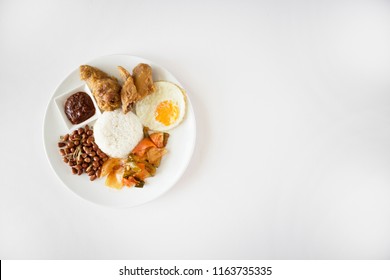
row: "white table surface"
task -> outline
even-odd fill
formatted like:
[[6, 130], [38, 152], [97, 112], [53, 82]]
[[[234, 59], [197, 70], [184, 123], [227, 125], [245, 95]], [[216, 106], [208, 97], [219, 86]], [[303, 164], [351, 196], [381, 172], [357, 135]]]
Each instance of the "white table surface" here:
[[[1, 0], [0, 5], [0, 92], [1, 96], [0, 227], [0, 259], [390, 259], [390, 2], [385, 0], [357, 1], [203, 1], [19, 1]], [[68, 73], [83, 63], [107, 54], [129, 54], [147, 58], [165, 67], [176, 76], [190, 94], [197, 120], [197, 144], [190, 166], [178, 183], [166, 194], [150, 203], [135, 208], [115, 209], [94, 205], [75, 196], [57, 178], [46, 159], [42, 138], [45, 109], [55, 89]]]

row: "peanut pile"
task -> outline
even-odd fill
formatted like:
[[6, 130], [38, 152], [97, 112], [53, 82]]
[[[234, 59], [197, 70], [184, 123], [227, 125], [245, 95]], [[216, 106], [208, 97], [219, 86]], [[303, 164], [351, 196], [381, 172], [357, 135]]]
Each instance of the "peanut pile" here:
[[73, 174], [81, 175], [81, 174], [85, 173], [89, 176], [91, 181], [92, 181], [100, 177], [102, 166], [104, 162], [109, 158], [105, 153], [101, 151], [95, 142], [93, 134], [93, 129], [87, 125], [83, 128], [80, 128], [72, 132], [61, 137], [58, 143], [58, 147], [60, 148], [60, 153], [63, 158], [63, 161], [71, 167]]

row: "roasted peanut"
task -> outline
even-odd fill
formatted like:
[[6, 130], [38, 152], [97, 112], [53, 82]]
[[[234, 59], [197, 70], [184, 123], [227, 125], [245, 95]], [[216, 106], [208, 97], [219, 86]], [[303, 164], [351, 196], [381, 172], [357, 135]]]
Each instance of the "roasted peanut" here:
[[100, 177], [103, 163], [108, 159], [108, 156], [100, 150], [95, 141], [92, 128], [87, 125], [83, 128], [80, 128], [70, 133], [63, 136], [58, 143], [58, 147], [61, 148], [60, 153], [63, 158], [63, 161], [70, 166], [73, 174], [81, 175], [82, 173], [86, 173], [92, 181]]

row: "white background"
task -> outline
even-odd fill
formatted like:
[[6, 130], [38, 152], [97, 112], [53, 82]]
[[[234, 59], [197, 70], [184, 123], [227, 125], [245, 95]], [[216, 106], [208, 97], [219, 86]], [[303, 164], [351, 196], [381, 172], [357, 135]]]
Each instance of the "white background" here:
[[[1, 126], [0, 197], [0, 259], [390, 259], [390, 1], [356, 1], [119, 1], [18, 1], [0, 0], [0, 122]], [[197, 144], [190, 166], [180, 181], [165, 196], [136, 208], [115, 209], [94, 205], [75, 196], [57, 178], [46, 159], [43, 146], [42, 132], [45, 109], [56, 87], [66, 75], [81, 64], [100, 56], [117, 53], [141, 56], [162, 65], [175, 75], [190, 94], [197, 120]]]

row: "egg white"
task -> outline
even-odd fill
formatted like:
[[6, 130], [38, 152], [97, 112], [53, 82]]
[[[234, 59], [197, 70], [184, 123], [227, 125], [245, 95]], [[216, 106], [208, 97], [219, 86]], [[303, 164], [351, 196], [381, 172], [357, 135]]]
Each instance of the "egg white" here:
[[[136, 103], [136, 114], [140, 119], [142, 124], [147, 127], [153, 130], [162, 131], [167, 131], [172, 129], [179, 125], [183, 121], [186, 110], [186, 103], [185, 99], [184, 90], [175, 84], [170, 82], [164, 81], [159, 81], [154, 83], [156, 90], [151, 94]], [[179, 115], [175, 122], [167, 126], [160, 122], [155, 119], [155, 114], [157, 107], [160, 103], [166, 101], [170, 101], [174, 103], [178, 106], [179, 110]]]

